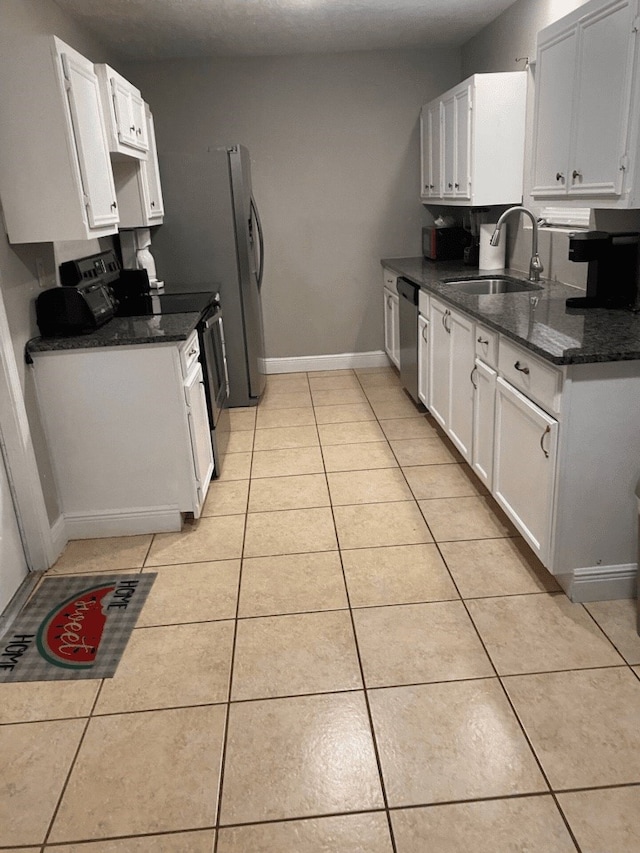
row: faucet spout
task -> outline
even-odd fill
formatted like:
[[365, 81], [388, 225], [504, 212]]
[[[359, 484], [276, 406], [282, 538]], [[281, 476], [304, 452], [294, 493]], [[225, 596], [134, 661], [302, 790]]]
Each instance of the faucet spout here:
[[538, 221], [535, 215], [527, 208], [523, 206], [513, 206], [505, 211], [499, 218], [490, 240], [490, 245], [498, 246], [501, 234], [501, 230], [506, 219], [513, 213], [524, 213], [530, 217], [532, 224], [532, 252], [529, 267], [529, 280], [533, 282], [539, 282], [544, 268], [540, 259], [538, 251]]

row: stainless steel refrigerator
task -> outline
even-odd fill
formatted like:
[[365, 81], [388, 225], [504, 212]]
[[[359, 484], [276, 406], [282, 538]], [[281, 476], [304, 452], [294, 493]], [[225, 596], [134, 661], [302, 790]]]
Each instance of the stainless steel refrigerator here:
[[261, 293], [264, 263], [263, 237], [257, 208], [252, 195], [249, 152], [243, 145], [212, 147], [199, 153], [166, 152], [159, 157], [165, 210], [164, 224], [155, 229], [151, 247], [159, 279], [164, 280], [166, 292], [205, 290], [220, 290], [229, 377], [229, 407], [249, 406], [257, 403], [265, 387], [264, 364], [264, 338]]

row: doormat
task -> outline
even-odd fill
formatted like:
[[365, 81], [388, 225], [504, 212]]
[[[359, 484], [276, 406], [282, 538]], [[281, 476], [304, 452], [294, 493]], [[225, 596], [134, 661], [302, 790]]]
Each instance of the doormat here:
[[113, 676], [157, 573], [92, 575], [46, 578], [13, 622], [10, 629], [0, 640], [0, 682], [18, 682], [105, 678]]

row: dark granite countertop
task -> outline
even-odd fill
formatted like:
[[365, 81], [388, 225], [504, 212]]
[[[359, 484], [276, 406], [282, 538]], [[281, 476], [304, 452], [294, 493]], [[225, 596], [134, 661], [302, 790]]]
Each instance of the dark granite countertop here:
[[146, 316], [118, 317], [114, 318], [99, 328], [87, 334], [64, 337], [37, 337], [28, 342], [26, 349], [29, 354], [43, 352], [149, 344], [171, 343], [185, 341], [195, 328], [201, 316], [201, 311], [194, 312]]
[[[465, 266], [460, 261], [434, 262], [413, 257], [384, 259], [380, 262], [384, 267], [419, 284], [421, 288], [440, 297], [549, 361], [559, 365], [631, 360], [640, 359], [640, 315], [624, 310], [591, 309], [587, 310], [567, 309], [565, 303], [567, 297], [581, 295], [581, 290], [559, 282], [541, 281], [542, 289], [538, 291], [495, 295], [470, 295], [457, 292], [445, 283], [443, 279], [481, 276], [494, 274], [526, 279], [525, 274], [509, 270], [484, 271]], [[537, 304], [532, 305], [531, 296], [537, 297]]]

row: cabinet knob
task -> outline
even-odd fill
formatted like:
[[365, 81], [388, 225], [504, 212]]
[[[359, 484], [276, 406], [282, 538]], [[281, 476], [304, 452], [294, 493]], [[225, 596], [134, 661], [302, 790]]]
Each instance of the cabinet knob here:
[[432, 189], [430, 190], [434, 189], [434, 185], [432, 184], [430, 184], [429, 187], [429, 189]]
[[448, 183], [448, 188], [451, 189], [452, 189], [453, 186], [451, 182]]
[[478, 337], [476, 341], [482, 345], [487, 345], [489, 344], [489, 340], [481, 337]]
[[582, 173], [578, 170], [573, 170], [572, 175], [572, 177], [574, 181], [579, 178], [582, 178]]
[[131, 125], [133, 126], [130, 126], [130, 131], [135, 133], [136, 129], [135, 125]]
[[115, 201], [113, 201], [110, 206], [110, 207], [112, 210], [116, 210], [117, 208], [117, 202]]
[[137, 134], [140, 135], [142, 134], [142, 130], [141, 128], [137, 128], [136, 131]]
[[150, 205], [152, 208], [155, 207], [155, 201], [151, 201]]
[[516, 361], [514, 364], [515, 369], [525, 374], [525, 375], [529, 375], [530, 371], [530, 370], [525, 364], [524, 366], [520, 364], [520, 361]]
[[455, 183], [455, 185], [454, 185], [456, 189], [459, 189], [459, 185], [460, 187], [459, 183]]
[[564, 181], [564, 174], [560, 172], [557, 172], [556, 175], [556, 181]]

